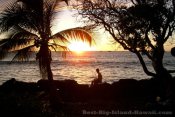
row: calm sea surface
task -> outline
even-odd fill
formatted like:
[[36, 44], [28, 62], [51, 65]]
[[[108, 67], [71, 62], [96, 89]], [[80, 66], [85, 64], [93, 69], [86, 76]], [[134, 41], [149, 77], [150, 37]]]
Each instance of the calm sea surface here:
[[[60, 52], [55, 52], [51, 55], [53, 56], [52, 69], [54, 75], [54, 79], [56, 80], [73, 79], [77, 81], [78, 83], [83, 84], [90, 84], [91, 82], [96, 76], [97, 75], [95, 71], [96, 68], [99, 68], [103, 76], [103, 81], [106, 82], [111, 83], [120, 79], [135, 79], [139, 80], [141, 79], [150, 78], [149, 76], [145, 75], [139, 62], [138, 58], [133, 54], [129, 52], [88, 52], [81, 54], [68, 54], [66, 58], [67, 59], [62, 58]], [[10, 62], [11, 59], [13, 55], [12, 53], [11, 55], [2, 61], [0, 61], [0, 84], [12, 78], [16, 78], [17, 80], [31, 82], [35, 82], [41, 79], [40, 73], [39, 70], [38, 63], [33, 60], [35, 60], [34, 56], [29, 62]], [[164, 62], [165, 67], [169, 69], [175, 69], [175, 57], [172, 57], [170, 53], [166, 53], [165, 55]], [[147, 65], [148, 65], [149, 70], [153, 71], [152, 70], [150, 61], [145, 56], [145, 60]]]

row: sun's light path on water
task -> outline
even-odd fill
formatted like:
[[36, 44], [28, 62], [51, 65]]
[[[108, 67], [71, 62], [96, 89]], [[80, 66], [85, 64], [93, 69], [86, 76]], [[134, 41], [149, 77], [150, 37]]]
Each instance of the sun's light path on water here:
[[91, 46], [86, 42], [80, 41], [74, 41], [70, 42], [70, 44], [68, 46], [68, 47], [70, 50], [71, 51], [75, 52], [77, 54], [81, 54], [85, 52], [86, 51], [95, 51], [95, 48]]

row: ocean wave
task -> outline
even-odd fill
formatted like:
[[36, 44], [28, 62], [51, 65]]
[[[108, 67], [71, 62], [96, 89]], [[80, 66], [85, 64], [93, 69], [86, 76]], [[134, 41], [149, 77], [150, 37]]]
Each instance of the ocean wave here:
[[[103, 76], [103, 81], [111, 83], [120, 79], [126, 79], [131, 78], [139, 80], [142, 79], [149, 78], [143, 71], [140, 63], [135, 55], [128, 52], [93, 52], [83, 56], [69, 56], [65, 59], [61, 58], [61, 57], [58, 53], [53, 54], [53, 60], [51, 66], [53, 72], [54, 78], [55, 79], [73, 79], [77, 81], [79, 83], [84, 84], [82, 83], [90, 84], [93, 79], [97, 76], [95, 69], [99, 68]], [[6, 59], [7, 60], [0, 61], [0, 83], [1, 83], [11, 78], [15, 78], [20, 80], [29, 82], [32, 81], [36, 81], [40, 79], [41, 79], [40, 73], [39, 71], [38, 62], [33, 59], [29, 59], [31, 60], [26, 62], [17, 61], [11, 62]], [[175, 69], [175, 59], [169, 54], [165, 54], [164, 65], [169, 69]], [[149, 69], [149, 70], [153, 71], [152, 66], [151, 68], [151, 63], [148, 59], [144, 58]]]

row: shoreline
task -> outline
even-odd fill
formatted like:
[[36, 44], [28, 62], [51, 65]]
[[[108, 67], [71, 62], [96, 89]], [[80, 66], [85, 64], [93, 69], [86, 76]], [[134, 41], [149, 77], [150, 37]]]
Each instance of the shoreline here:
[[[14, 79], [7, 81], [0, 86], [0, 109], [1, 115], [8, 114], [6, 115], [10, 117], [13, 112], [17, 116], [21, 115], [24, 116], [35, 116], [39, 117], [42, 116], [47, 117], [53, 114], [53, 117], [63, 112], [66, 117], [67, 115], [74, 116], [76, 115], [81, 116], [83, 111], [88, 113], [90, 111], [96, 112], [100, 110], [108, 111], [117, 110], [130, 111], [128, 110], [151, 111], [153, 110], [158, 111], [165, 111], [174, 113], [175, 102], [174, 89], [173, 92], [173, 96], [171, 100], [165, 100], [161, 97], [161, 93], [158, 87], [156, 79], [152, 79], [148, 80], [140, 80], [140, 81], [132, 79], [123, 79], [118, 81], [111, 84], [105, 83], [100, 84], [93, 87], [89, 87], [89, 85], [83, 84], [79, 84], [73, 80], [61, 80], [63, 81], [58, 80], [54, 81], [56, 87], [62, 103], [59, 107], [62, 111], [55, 112], [50, 108], [49, 99], [49, 89], [47, 80], [40, 80], [36, 83], [29, 83], [18, 81]], [[30, 114], [35, 111], [38, 112], [33, 115]], [[175, 79], [173, 77], [173, 83], [175, 83]], [[172, 87], [175, 88], [175, 86]]]

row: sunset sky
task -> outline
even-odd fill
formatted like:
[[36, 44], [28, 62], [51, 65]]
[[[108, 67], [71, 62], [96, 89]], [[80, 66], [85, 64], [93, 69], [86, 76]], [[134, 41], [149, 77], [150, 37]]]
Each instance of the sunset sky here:
[[[57, 16], [56, 18], [55, 16], [55, 22], [54, 20], [52, 29], [53, 33], [55, 33], [59, 31], [67, 29], [72, 28], [78, 27], [84, 25], [84, 24], [77, 20], [78, 19], [74, 16], [76, 12], [76, 11], [68, 6], [64, 3], [62, 2], [58, 8], [59, 12], [60, 11]], [[114, 40], [107, 34], [107, 32], [100, 30], [102, 31], [97, 31], [93, 34], [93, 38], [94, 38], [96, 44], [94, 45], [92, 45], [91, 50], [104, 51], [109, 51], [120, 50], [118, 51], [124, 50], [118, 45], [120, 44], [114, 44]], [[7, 4], [11, 1], [14, 1], [12, 0], [0, 0], [0, 11], [2, 11]], [[169, 39], [171, 40], [165, 44], [165, 48], [168, 52], [171, 48], [171, 47], [175, 46], [174, 44], [171, 44], [174, 42], [173, 39]], [[2, 35], [0, 35], [1, 36], [0, 38], [2, 38]]]

